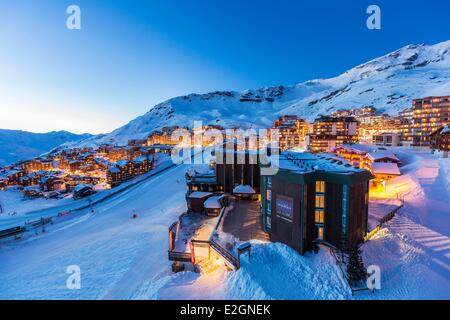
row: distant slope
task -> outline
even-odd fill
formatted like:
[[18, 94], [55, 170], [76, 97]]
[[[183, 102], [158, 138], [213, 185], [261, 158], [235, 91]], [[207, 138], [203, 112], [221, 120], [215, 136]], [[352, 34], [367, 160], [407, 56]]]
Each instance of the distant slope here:
[[431, 95], [443, 95], [450, 94], [450, 40], [434, 45], [409, 45], [396, 51], [351, 69], [336, 78], [314, 80], [294, 85], [263, 88], [241, 92], [225, 92], [219, 91], [206, 94], [195, 94], [171, 99], [154, 107], [147, 113], [109, 134], [89, 139], [85, 143], [93, 144], [112, 142], [123, 144], [130, 138], [140, 138], [165, 126], [177, 125], [192, 127], [194, 120], [202, 120], [204, 124], [217, 124], [227, 127], [233, 126], [248, 127], [269, 127], [276, 117], [282, 114], [296, 114], [311, 121], [320, 114], [328, 114], [337, 109], [367, 106], [373, 106], [381, 111], [393, 115], [410, 106], [413, 98]]
[[0, 129], [0, 167], [17, 162], [17, 161], [29, 159], [40, 155], [64, 143], [72, 141], [79, 141], [91, 137], [91, 134], [83, 134], [79, 135], [64, 131], [52, 132], [41, 134], [15, 130], [6, 130]]

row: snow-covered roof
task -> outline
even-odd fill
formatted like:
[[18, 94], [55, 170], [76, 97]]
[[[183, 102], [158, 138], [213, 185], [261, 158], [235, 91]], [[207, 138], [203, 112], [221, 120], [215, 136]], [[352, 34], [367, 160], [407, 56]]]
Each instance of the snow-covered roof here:
[[213, 196], [209, 198], [204, 202], [204, 207], [207, 209], [221, 209], [222, 207], [222, 206], [219, 200], [223, 196]]
[[441, 135], [442, 134], [450, 133], [450, 125], [448, 124], [446, 125], [445, 125], [441, 131]]
[[362, 154], [366, 154], [374, 151], [376, 148], [372, 146], [363, 144], [344, 144], [335, 148], [337, 149], [342, 148], [355, 153]]
[[189, 198], [203, 198], [208, 197], [213, 195], [213, 193], [207, 192], [203, 192], [198, 191], [191, 193], [189, 196]]
[[299, 173], [303, 173], [315, 171], [322, 171], [346, 173], [359, 172], [364, 171], [364, 169], [359, 169], [352, 166], [345, 160], [340, 158], [333, 154], [317, 154], [293, 152], [285, 152], [281, 154], [279, 163], [280, 165], [280, 169], [299, 172]]
[[39, 186], [37, 186], [33, 185], [35, 186], [29, 186], [23, 188], [25, 189], [22, 189], [26, 192], [40, 192], [41, 190]]
[[251, 186], [247, 185], [239, 185], [233, 189], [233, 193], [236, 194], [254, 194], [256, 193], [254, 189]]
[[120, 173], [120, 169], [118, 167], [112, 166], [113, 167], [109, 167], [108, 170], [109, 172], [114, 173]]
[[373, 164], [373, 173], [376, 174], [384, 174], [397, 175], [401, 175], [398, 165], [395, 163], [379, 163], [377, 162]]
[[144, 162], [148, 159], [144, 156], [141, 156], [136, 158], [134, 160], [135, 163], [139, 163]]
[[395, 162], [400, 162], [399, 158], [392, 152], [390, 151], [376, 151], [378, 152], [369, 153], [368, 156], [370, 160], [375, 161], [386, 158], [390, 159]]
[[127, 160], [119, 160], [115, 163], [119, 166], [122, 167], [128, 165], [129, 161]]
[[94, 187], [90, 184], [80, 184], [76, 186], [75, 185], [74, 192], [76, 193], [82, 191], [84, 189], [91, 189]]

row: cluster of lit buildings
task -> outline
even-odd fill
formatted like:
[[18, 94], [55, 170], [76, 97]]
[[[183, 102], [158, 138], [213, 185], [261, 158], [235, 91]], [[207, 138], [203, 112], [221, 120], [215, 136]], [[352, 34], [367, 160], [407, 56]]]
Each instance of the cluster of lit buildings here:
[[440, 143], [432, 143], [430, 135], [438, 131], [450, 123], [450, 96], [442, 96], [438, 97], [429, 97], [413, 100], [411, 107], [399, 112], [398, 116], [393, 117], [386, 114], [379, 114], [374, 107], [365, 107], [357, 109], [346, 109], [335, 111], [329, 116], [320, 116], [311, 124], [296, 116], [281, 116], [271, 127], [279, 130], [279, 145], [282, 150], [286, 150], [299, 147], [315, 153], [331, 152], [336, 147], [343, 144], [354, 144], [358, 142], [390, 147], [401, 146], [430, 147], [444, 151], [448, 146], [444, 139], [440, 139]]
[[[146, 173], [153, 168], [154, 163], [153, 159], [154, 149], [143, 145], [137, 145], [132, 141], [126, 146], [122, 147], [111, 145], [102, 145], [97, 148], [71, 148], [57, 149], [44, 156], [5, 167], [0, 170], [0, 189], [13, 186], [20, 188], [25, 196], [36, 197], [45, 195], [49, 197], [59, 197], [66, 193], [89, 188], [93, 190], [95, 185], [101, 188], [113, 187], [135, 176]], [[86, 188], [79, 188], [84, 185]]]

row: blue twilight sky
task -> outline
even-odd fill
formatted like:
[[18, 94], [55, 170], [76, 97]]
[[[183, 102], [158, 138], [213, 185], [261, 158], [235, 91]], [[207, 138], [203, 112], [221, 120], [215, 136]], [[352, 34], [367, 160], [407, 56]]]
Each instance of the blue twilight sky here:
[[[407, 0], [317, 0], [311, 1], [289, 0], [179, 0], [129, 1], [97, 0], [0, 0], [0, 128], [19, 129], [40, 132], [63, 129], [75, 132], [108, 132], [149, 110], [152, 106], [169, 98], [195, 92], [202, 93], [214, 90], [239, 90], [256, 87], [300, 82], [315, 78], [333, 77], [352, 67], [411, 43], [433, 44], [450, 39], [450, 0], [411, 1]], [[382, 31], [371, 31], [366, 28], [366, 9], [371, 4], [380, 5], [382, 12]], [[82, 30], [72, 32], [66, 28], [66, 9], [72, 3], [81, 7]]]

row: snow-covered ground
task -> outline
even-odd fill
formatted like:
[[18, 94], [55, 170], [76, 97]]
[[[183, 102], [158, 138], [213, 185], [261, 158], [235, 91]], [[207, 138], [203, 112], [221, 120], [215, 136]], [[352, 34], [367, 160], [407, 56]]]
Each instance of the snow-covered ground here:
[[100, 191], [93, 195], [87, 198], [76, 200], [72, 198], [54, 199], [37, 198], [32, 200], [24, 198], [22, 193], [16, 189], [0, 191], [0, 204], [2, 208], [0, 215], [0, 230], [25, 224], [26, 221], [39, 219], [42, 217], [52, 217], [64, 212], [73, 211], [88, 205], [90, 200], [93, 203], [102, 201], [112, 195], [120, 192], [141, 181], [145, 180], [163, 170], [173, 165], [170, 156], [163, 154], [156, 154], [155, 161], [156, 168], [147, 173], [125, 182], [115, 188]]
[[[324, 247], [318, 254], [310, 253], [302, 257], [290, 248], [281, 244], [254, 242], [251, 259], [244, 258], [240, 269], [236, 272], [228, 272], [220, 265], [211, 265], [202, 275], [192, 272], [172, 273], [167, 256], [169, 226], [186, 209], [184, 177], [187, 167], [178, 166], [145, 181], [94, 206], [94, 214], [87, 210], [80, 213], [79, 217], [51, 226], [48, 233], [30, 236], [20, 241], [0, 242], [0, 299], [50, 299], [103, 299], [279, 299], [428, 299], [435, 298], [450, 299], [450, 196], [449, 185], [450, 159], [442, 159], [425, 152], [404, 150], [399, 152], [403, 164], [404, 175], [388, 184], [387, 195], [391, 196], [399, 192], [405, 196], [405, 206], [394, 219], [389, 222], [375, 238], [363, 245], [365, 265], [380, 265], [382, 274], [382, 290], [375, 293], [364, 292], [352, 297], [348, 286], [328, 250]], [[66, 267], [73, 264], [81, 266], [81, 290], [67, 290], [66, 285]], [[139, 217], [135, 221], [130, 217], [134, 209]]]
[[[179, 166], [167, 171], [121, 193], [94, 207], [95, 211], [93, 215], [88, 208], [79, 218], [66, 224], [55, 224], [47, 234], [41, 235], [7, 244], [0, 243], [0, 299], [75, 299], [130, 298], [145, 280], [156, 280], [170, 271], [170, 264], [167, 259], [168, 227], [185, 209], [185, 196], [184, 175], [187, 167]], [[81, 269], [82, 290], [67, 290], [66, 285], [66, 268], [70, 265], [79, 265]], [[139, 216], [136, 220], [131, 219], [131, 214], [134, 209]]]
[[382, 290], [373, 295], [364, 296], [365, 298], [386, 299], [450, 299], [450, 174], [450, 159], [443, 159], [432, 155], [428, 152], [412, 152], [404, 150], [398, 153], [405, 165], [402, 170], [405, 175], [391, 182], [391, 190], [399, 190], [405, 193], [405, 206], [394, 219], [389, 222], [376, 238], [364, 244], [364, 259], [366, 264], [380, 265], [382, 273]]

